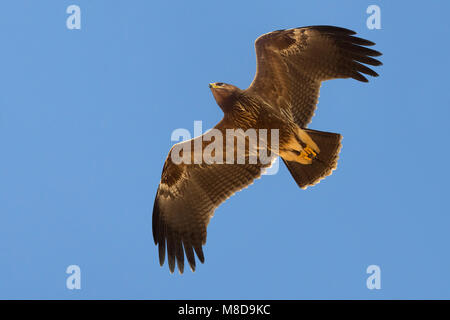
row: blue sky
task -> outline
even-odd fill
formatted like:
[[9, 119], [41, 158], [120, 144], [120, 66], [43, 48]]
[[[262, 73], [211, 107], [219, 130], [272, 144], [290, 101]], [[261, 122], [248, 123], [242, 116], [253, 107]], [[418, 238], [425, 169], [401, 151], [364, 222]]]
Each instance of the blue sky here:
[[[447, 80], [449, 49], [449, 2], [327, 1], [247, 1], [176, 1], [171, 2], [84, 0], [58, 1], [4, 0], [0, 12], [1, 61], [0, 94], [0, 298], [52, 299], [232, 299], [389, 299], [450, 298], [449, 214], [448, 179], [450, 96]], [[174, 128], [193, 130], [193, 120], [202, 120], [204, 129], [214, 126], [223, 116], [208, 88], [208, 82], [229, 82], [246, 89], [255, 73], [254, 39], [271, 30], [320, 24], [336, 25], [348, 28], [377, 43], [376, 49], [383, 52], [380, 76], [366, 85], [352, 80], [335, 80], [323, 84], [318, 110], [309, 128], [344, 134], [343, 147], [337, 171], [318, 185], [305, 191], [299, 189], [282, 164], [278, 174], [264, 177], [220, 206], [209, 226], [205, 264], [180, 276], [160, 267], [151, 233], [151, 213], [164, 159], [173, 142], [169, 139]], [[70, 264], [81, 267], [81, 290], [66, 289], [66, 269]], [[73, 3], [81, 7], [81, 30], [66, 29], [67, 7]], [[381, 30], [368, 30], [366, 8], [373, 3], [381, 7]], [[369, 290], [366, 286], [368, 265], [381, 267], [381, 290]]]

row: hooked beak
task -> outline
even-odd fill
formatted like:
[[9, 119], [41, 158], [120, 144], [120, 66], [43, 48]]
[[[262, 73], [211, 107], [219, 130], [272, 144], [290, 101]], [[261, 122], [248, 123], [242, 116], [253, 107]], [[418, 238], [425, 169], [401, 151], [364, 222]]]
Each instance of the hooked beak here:
[[219, 87], [214, 83], [210, 83], [209, 86], [209, 88], [214, 88], [214, 89]]

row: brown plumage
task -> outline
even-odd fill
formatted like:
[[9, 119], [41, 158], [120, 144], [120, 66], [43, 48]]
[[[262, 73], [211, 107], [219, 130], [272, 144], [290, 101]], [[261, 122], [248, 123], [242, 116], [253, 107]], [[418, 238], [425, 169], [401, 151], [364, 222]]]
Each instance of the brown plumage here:
[[[354, 36], [355, 31], [331, 26], [314, 26], [270, 32], [256, 39], [257, 70], [254, 80], [248, 89], [242, 90], [230, 84], [216, 83], [210, 85], [214, 97], [224, 113], [224, 118], [213, 128], [225, 135], [227, 129], [279, 129], [279, 152], [296, 182], [302, 188], [315, 184], [328, 175], [336, 168], [341, 138], [339, 134], [306, 129], [314, 113], [318, 99], [321, 81], [339, 78], [352, 78], [359, 81], [368, 82], [364, 74], [374, 76], [379, 75], [364, 65], [379, 66], [381, 62], [373, 58], [382, 54], [366, 47], [375, 43]], [[153, 238], [159, 249], [159, 259], [162, 266], [167, 255], [169, 268], [172, 273], [177, 263], [179, 271], [183, 272], [185, 255], [192, 270], [195, 271], [195, 254], [203, 264], [204, 258], [202, 247], [206, 242], [206, 228], [217, 207], [234, 193], [250, 185], [270, 163], [250, 162], [250, 149], [246, 146], [245, 163], [175, 163], [172, 159], [175, 149], [192, 150], [186, 156], [193, 161], [196, 157], [195, 145], [198, 141], [203, 152], [210, 141], [204, 141], [205, 135], [174, 145], [165, 162], [153, 209]], [[236, 161], [236, 150], [230, 151], [223, 141], [223, 161], [228, 153]], [[270, 139], [267, 144], [268, 149], [273, 150]]]

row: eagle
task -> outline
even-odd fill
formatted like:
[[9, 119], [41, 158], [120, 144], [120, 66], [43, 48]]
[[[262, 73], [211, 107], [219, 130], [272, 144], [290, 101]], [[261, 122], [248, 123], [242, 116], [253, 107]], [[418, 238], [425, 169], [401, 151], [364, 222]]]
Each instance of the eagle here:
[[[355, 36], [356, 32], [344, 28], [332, 26], [309, 26], [298, 28], [278, 30], [259, 36], [255, 42], [257, 65], [256, 75], [248, 88], [243, 90], [233, 85], [219, 82], [209, 84], [212, 94], [224, 114], [223, 119], [211, 130], [225, 135], [230, 130], [278, 130], [278, 140], [266, 138], [261, 145], [255, 148], [249, 146], [249, 137], [244, 135], [244, 161], [219, 161], [228, 158], [236, 160], [239, 148], [232, 148], [216, 139], [219, 146], [223, 146], [223, 155], [211, 153], [217, 161], [195, 161], [208, 147], [208, 142], [213, 140], [208, 133], [174, 145], [166, 158], [154, 203], [152, 219], [152, 230], [154, 242], [158, 247], [160, 266], [164, 264], [166, 253], [170, 272], [173, 273], [177, 264], [179, 272], [183, 273], [185, 256], [192, 271], [196, 268], [195, 254], [200, 262], [204, 262], [203, 246], [206, 242], [208, 224], [216, 208], [230, 196], [253, 183], [272, 163], [273, 157], [268, 161], [248, 161], [252, 155], [265, 149], [281, 157], [298, 186], [303, 189], [313, 185], [332, 173], [336, 167], [342, 139], [340, 134], [314, 130], [306, 128], [314, 114], [318, 100], [321, 83], [327, 79], [350, 78], [363, 82], [368, 82], [366, 75], [377, 77], [377, 73], [367, 66], [381, 66], [381, 62], [373, 57], [381, 56], [381, 52], [368, 48], [376, 43]], [[178, 161], [180, 156], [189, 161]], [[234, 136], [233, 143], [239, 138]]]

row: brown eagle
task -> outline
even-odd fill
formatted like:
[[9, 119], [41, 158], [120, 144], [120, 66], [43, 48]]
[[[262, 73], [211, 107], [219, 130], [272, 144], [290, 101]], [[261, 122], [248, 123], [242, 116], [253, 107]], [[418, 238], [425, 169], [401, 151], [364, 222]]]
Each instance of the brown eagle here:
[[[383, 63], [371, 57], [381, 56], [380, 52], [368, 48], [373, 42], [355, 36], [355, 31], [332, 26], [311, 26], [276, 31], [260, 36], [255, 42], [257, 69], [253, 82], [245, 91], [230, 84], [214, 83], [209, 85], [217, 103], [223, 111], [224, 117], [213, 129], [224, 134], [230, 129], [278, 130], [277, 155], [281, 157], [300, 188], [316, 184], [336, 168], [341, 144], [341, 134], [305, 129], [314, 114], [322, 81], [340, 78], [351, 78], [364, 82], [368, 81], [363, 74], [375, 77], [379, 75], [363, 64], [378, 66]], [[193, 272], [196, 265], [194, 250], [200, 262], [204, 262], [203, 246], [206, 242], [207, 226], [217, 207], [234, 193], [252, 184], [271, 163], [255, 162], [177, 162], [172, 159], [176, 148], [183, 159], [194, 160], [196, 153], [205, 151], [211, 138], [204, 139], [206, 134], [175, 145], [171, 150], [165, 162], [153, 209], [152, 228], [154, 240], [159, 249], [159, 260], [162, 267], [167, 252], [169, 269], [173, 274], [176, 261], [180, 273], [183, 273], [185, 255]], [[231, 150], [223, 141], [223, 155], [218, 157], [236, 159], [236, 149]], [[249, 145], [245, 144], [245, 159], [249, 160], [251, 154]], [[271, 139], [266, 139], [266, 149], [274, 150]]]

